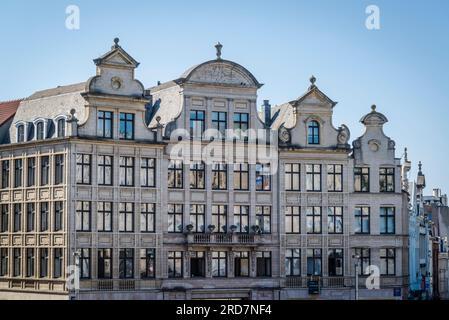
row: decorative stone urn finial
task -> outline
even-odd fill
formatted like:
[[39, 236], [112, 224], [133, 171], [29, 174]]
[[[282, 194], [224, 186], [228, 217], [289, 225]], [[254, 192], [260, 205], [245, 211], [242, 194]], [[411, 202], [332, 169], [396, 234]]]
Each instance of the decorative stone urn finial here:
[[422, 172], [422, 163], [423, 162], [419, 161], [418, 168], [419, 168], [419, 172]]
[[115, 49], [120, 47], [119, 44], [120, 39], [117, 37], [115, 38], [114, 39], [114, 44], [112, 48]]
[[221, 60], [221, 57], [223, 45], [222, 45], [219, 41], [215, 47], [216, 49], [217, 60]]
[[374, 103], [371, 107], [373, 113], [374, 112], [375, 112], [377, 107]]
[[309, 90], [311, 90], [315, 88], [316, 88], [316, 87], [315, 83], [317, 79], [316, 78], [316, 77], [312, 75], [309, 80], [311, 84], [309, 88]]

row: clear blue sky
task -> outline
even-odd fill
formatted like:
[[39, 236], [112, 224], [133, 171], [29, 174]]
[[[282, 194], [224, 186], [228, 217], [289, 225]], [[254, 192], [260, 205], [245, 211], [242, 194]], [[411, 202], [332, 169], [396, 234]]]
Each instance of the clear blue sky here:
[[[157, 82], [174, 79], [190, 66], [215, 57], [214, 45], [218, 40], [224, 45], [223, 58], [235, 61], [248, 68], [264, 86], [260, 91], [259, 103], [268, 98], [274, 106], [300, 96], [307, 89], [309, 77], [313, 74], [317, 77], [317, 85], [334, 100], [340, 102], [335, 109], [334, 125], [348, 124], [353, 139], [363, 133], [359, 118], [369, 111], [372, 103], [391, 120], [385, 127], [385, 132], [396, 141], [398, 158], [407, 145], [414, 166], [413, 177], [419, 160], [423, 161], [428, 183], [427, 194], [434, 187], [442, 187], [444, 192], [449, 192], [448, 146], [449, 134], [449, 1], [377, 1], [348, 0], [344, 1], [258, 1], [254, 0], [198, 1], [166, 1], [108, 0], [85, 1], [45, 0], [38, 1], [2, 0], [0, 4], [0, 37], [2, 44], [0, 54], [0, 100], [25, 97], [37, 90], [84, 81], [96, 72], [92, 60], [108, 50], [114, 37], [120, 37], [122, 46], [141, 63], [136, 75], [148, 88]], [[65, 29], [65, 8], [71, 4], [79, 5], [81, 15], [81, 28], [77, 32]], [[371, 31], [365, 28], [365, 7], [374, 3], [380, 8], [381, 30]]]

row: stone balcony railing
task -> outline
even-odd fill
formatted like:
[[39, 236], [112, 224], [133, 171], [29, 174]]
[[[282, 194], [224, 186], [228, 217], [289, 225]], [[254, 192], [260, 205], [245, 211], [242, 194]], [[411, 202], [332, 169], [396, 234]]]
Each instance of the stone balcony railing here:
[[196, 244], [200, 245], [202, 244], [206, 245], [213, 244], [236, 245], [257, 245], [260, 239], [260, 236], [255, 234], [221, 233], [191, 233], [187, 235], [187, 244]]

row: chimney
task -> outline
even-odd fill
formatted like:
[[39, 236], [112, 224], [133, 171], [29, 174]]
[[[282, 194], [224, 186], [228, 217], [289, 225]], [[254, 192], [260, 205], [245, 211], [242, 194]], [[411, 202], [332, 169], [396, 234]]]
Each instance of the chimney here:
[[441, 189], [437, 188], [434, 188], [433, 191], [433, 196], [437, 198], [440, 198], [441, 196]]
[[271, 126], [271, 105], [269, 104], [269, 100], [264, 100], [264, 106], [263, 104], [264, 114], [264, 119], [265, 125], [267, 128]]

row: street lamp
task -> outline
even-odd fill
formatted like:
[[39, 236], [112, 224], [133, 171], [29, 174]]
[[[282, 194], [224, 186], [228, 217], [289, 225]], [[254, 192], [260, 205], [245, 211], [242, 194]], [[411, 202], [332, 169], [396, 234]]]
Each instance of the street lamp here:
[[356, 254], [352, 256], [355, 261], [355, 265], [354, 263], [355, 269], [355, 300], [359, 300], [359, 283], [358, 285], [359, 279], [359, 271], [360, 257], [361, 256]]

